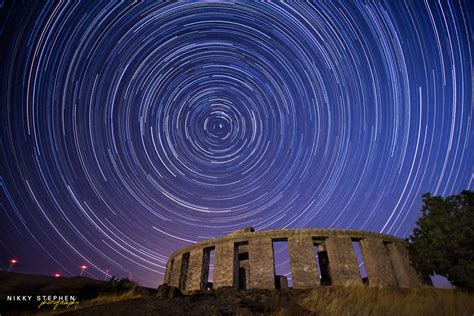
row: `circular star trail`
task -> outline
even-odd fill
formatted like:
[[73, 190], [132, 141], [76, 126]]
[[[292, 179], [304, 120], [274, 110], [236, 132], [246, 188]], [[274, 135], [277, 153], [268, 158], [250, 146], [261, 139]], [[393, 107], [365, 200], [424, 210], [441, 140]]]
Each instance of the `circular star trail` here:
[[221, 235], [248, 225], [257, 229], [315, 227], [349, 228], [383, 232], [403, 237], [410, 233], [419, 214], [421, 195], [427, 192], [439, 195], [453, 194], [473, 187], [474, 152], [472, 122], [472, 6], [456, 3], [408, 3], [397, 1], [388, 4], [228, 3], [113, 4], [92, 1], [80, 3], [44, 3], [4, 4], [1, 9], [0, 210], [2, 215], [0, 249], [5, 262], [9, 256], [22, 257], [24, 271], [78, 275], [80, 264], [88, 264], [87, 275], [101, 278], [107, 271], [116, 276], [131, 276], [142, 284], [154, 287], [161, 279], [168, 254], [186, 244]]

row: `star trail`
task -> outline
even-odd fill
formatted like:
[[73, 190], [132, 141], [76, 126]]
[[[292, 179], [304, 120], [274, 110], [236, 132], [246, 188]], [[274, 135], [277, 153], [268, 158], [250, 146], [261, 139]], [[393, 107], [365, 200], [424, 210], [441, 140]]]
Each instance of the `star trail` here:
[[463, 2], [393, 1], [382, 3], [179, 3], [31, 2], [1, 4], [0, 51], [1, 86], [0, 102], [0, 268], [7, 270], [10, 258], [18, 258], [14, 271], [68, 275], [131, 277], [142, 285], [156, 287], [162, 280], [168, 254], [186, 245], [252, 225], [256, 230], [278, 228], [346, 228], [387, 233], [402, 237], [409, 236], [421, 211], [421, 194], [447, 195], [474, 188], [473, 98], [472, 93], [473, 6]]

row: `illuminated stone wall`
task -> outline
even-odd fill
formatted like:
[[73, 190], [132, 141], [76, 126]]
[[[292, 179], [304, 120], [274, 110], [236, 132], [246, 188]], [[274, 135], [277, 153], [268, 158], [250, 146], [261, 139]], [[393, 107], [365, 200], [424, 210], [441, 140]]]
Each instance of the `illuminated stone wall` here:
[[[194, 244], [177, 251], [170, 256], [167, 265], [164, 282], [184, 290], [204, 290], [210, 287], [208, 280], [210, 259], [210, 251], [214, 249], [214, 270], [212, 288], [226, 287], [274, 289], [279, 284], [285, 288], [285, 276], [276, 276], [273, 247], [274, 242], [288, 242], [288, 246], [293, 288], [315, 288], [321, 286], [361, 284], [365, 283], [371, 286], [386, 286], [406, 288], [420, 287], [422, 284], [415, 271], [410, 264], [404, 240], [388, 235], [362, 231], [327, 229], [295, 229], [262, 231], [256, 232], [250, 227], [232, 233], [220, 238], [212, 239]], [[360, 251], [367, 276], [364, 281], [361, 277], [359, 263], [352, 242], [357, 242], [360, 246]]]

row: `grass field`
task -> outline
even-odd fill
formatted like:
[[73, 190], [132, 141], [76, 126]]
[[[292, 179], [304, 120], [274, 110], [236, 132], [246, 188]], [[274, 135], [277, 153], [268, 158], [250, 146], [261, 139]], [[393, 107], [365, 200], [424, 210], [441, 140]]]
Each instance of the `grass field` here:
[[[452, 289], [439, 289], [433, 288], [411, 289], [377, 288], [365, 286], [351, 287], [322, 287], [311, 290], [288, 289], [284, 290], [260, 290], [256, 289], [244, 291], [231, 288], [222, 288], [209, 292], [193, 292], [188, 295], [178, 295], [172, 298], [159, 298], [155, 289], [142, 288], [125, 280], [118, 280], [106, 282], [81, 277], [57, 279], [53, 277], [0, 272], [0, 312], [1, 316], [38, 313], [70, 315], [245, 315], [330, 315], [338, 316], [351, 315], [392, 315], [396, 316], [413, 315], [463, 315], [470, 316], [474, 315], [474, 294]], [[38, 302], [26, 303], [15, 303], [7, 302], [5, 296], [14, 294], [19, 295], [29, 294], [36, 295], [77, 295], [81, 303], [71, 308], [60, 307], [55, 310], [50, 306], [38, 309]]]
[[429, 288], [421, 289], [410, 289], [404, 290], [385, 288], [355, 287], [333, 287], [324, 291], [312, 290], [298, 300], [299, 305], [308, 310], [317, 314], [328, 315], [394, 315], [398, 316], [407, 315], [468, 315], [470, 316], [474, 314], [474, 294], [463, 292], [458, 290]]

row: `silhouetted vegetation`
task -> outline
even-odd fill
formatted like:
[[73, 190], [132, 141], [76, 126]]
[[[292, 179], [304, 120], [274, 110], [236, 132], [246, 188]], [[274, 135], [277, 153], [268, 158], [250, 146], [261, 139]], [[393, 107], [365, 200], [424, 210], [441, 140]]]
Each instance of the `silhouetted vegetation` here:
[[126, 278], [118, 279], [116, 279], [114, 275], [109, 281], [105, 287], [104, 290], [105, 292], [119, 294], [127, 292], [133, 291], [137, 288], [137, 284], [134, 282]]
[[428, 194], [423, 195], [422, 215], [417, 222], [417, 226], [408, 240], [410, 257], [415, 268], [425, 277], [436, 274], [446, 277], [452, 284], [460, 288], [474, 290], [474, 191], [463, 191], [462, 193], [445, 198]]

